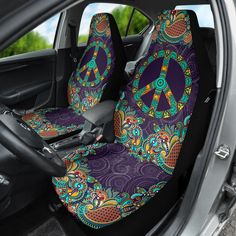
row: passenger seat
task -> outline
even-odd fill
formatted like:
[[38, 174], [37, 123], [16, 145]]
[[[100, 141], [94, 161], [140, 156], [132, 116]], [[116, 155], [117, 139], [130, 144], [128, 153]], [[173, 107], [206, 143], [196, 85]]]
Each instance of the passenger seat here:
[[105, 13], [95, 15], [92, 19], [90, 27], [90, 33], [88, 43], [84, 53], [79, 63], [76, 71], [70, 79], [68, 85], [68, 100], [69, 106], [62, 108], [50, 108], [42, 109], [26, 115], [22, 119], [38, 133], [43, 139], [47, 140], [79, 130], [83, 128], [84, 119], [81, 115], [86, 111], [101, 101], [108, 100], [118, 100], [119, 96], [119, 92], [122, 82], [126, 62], [124, 49], [117, 25], [112, 15]]

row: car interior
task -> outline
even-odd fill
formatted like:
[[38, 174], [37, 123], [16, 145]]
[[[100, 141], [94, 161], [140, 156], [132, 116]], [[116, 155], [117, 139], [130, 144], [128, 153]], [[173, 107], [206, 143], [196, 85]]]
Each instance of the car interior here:
[[[0, 229], [1, 235], [132, 235], [145, 235], [156, 225], [162, 221], [160, 230], [168, 225], [178, 210], [185, 193], [197, 155], [201, 152], [207, 133], [215, 100], [217, 56], [215, 31], [214, 27], [202, 25], [202, 19], [192, 8], [210, 7], [208, 0], [148, 1], [95, 1], [78, 1], [58, 14], [58, 22], [55, 29], [55, 38], [52, 48], [0, 58]], [[121, 24], [106, 3], [132, 9], [125, 34], [121, 31]], [[143, 27], [138, 20], [132, 27], [139, 28], [139, 33], [129, 33], [134, 14], [139, 14], [147, 20]], [[83, 23], [83, 14], [95, 4], [99, 4], [99, 10], [92, 12], [88, 23]], [[86, 26], [88, 31], [87, 41], [79, 42]], [[120, 19], [125, 19], [125, 15], [120, 12]]]

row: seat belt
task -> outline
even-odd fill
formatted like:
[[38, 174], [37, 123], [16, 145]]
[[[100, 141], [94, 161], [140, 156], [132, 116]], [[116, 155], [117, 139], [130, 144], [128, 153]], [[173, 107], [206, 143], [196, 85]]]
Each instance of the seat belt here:
[[70, 22], [68, 25], [70, 30], [70, 34], [71, 48], [70, 56], [72, 59], [72, 71], [76, 71], [75, 70], [77, 66], [78, 60], [77, 56], [78, 58], [77, 52], [76, 33], [76, 25], [74, 23]]
[[125, 69], [125, 71], [129, 78], [130, 77], [133, 75], [133, 74], [137, 66], [142, 59], [146, 57], [142, 56], [140, 57], [136, 60], [135, 61], [131, 61], [127, 62]]
[[129, 78], [130, 77], [133, 75], [133, 74], [140, 61], [144, 58], [148, 51], [150, 47], [152, 41], [152, 37], [151, 37], [153, 33], [154, 27], [154, 25], [146, 37], [145, 41], [143, 41], [142, 46], [144, 42], [146, 45], [144, 50], [142, 51], [141, 56], [139, 56], [136, 60], [127, 62], [125, 69], [125, 71]]

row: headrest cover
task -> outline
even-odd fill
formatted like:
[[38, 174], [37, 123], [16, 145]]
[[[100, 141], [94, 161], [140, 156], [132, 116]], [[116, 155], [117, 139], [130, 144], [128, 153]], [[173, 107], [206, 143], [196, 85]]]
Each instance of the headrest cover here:
[[111, 36], [111, 29], [110, 25], [109, 14], [107, 13], [102, 13], [94, 15], [91, 21], [89, 36], [89, 39], [99, 37], [103, 37], [110, 38]]
[[155, 28], [153, 32], [152, 39], [152, 44], [160, 43], [160, 44], [164, 43], [175, 44], [181, 44], [191, 46], [192, 44], [192, 36], [190, 24], [190, 17], [188, 13], [188, 11], [174, 10], [164, 10], [158, 17], [155, 23]]

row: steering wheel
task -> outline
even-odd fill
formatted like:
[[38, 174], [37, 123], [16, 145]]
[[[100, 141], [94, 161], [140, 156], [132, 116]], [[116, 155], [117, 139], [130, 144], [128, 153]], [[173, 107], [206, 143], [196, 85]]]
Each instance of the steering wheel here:
[[0, 114], [0, 143], [19, 158], [24, 161], [40, 169], [48, 175], [58, 177], [63, 177], [66, 173], [66, 168], [64, 162], [50, 146], [31, 128], [27, 125], [19, 118], [16, 117], [9, 112], [4, 114]]

